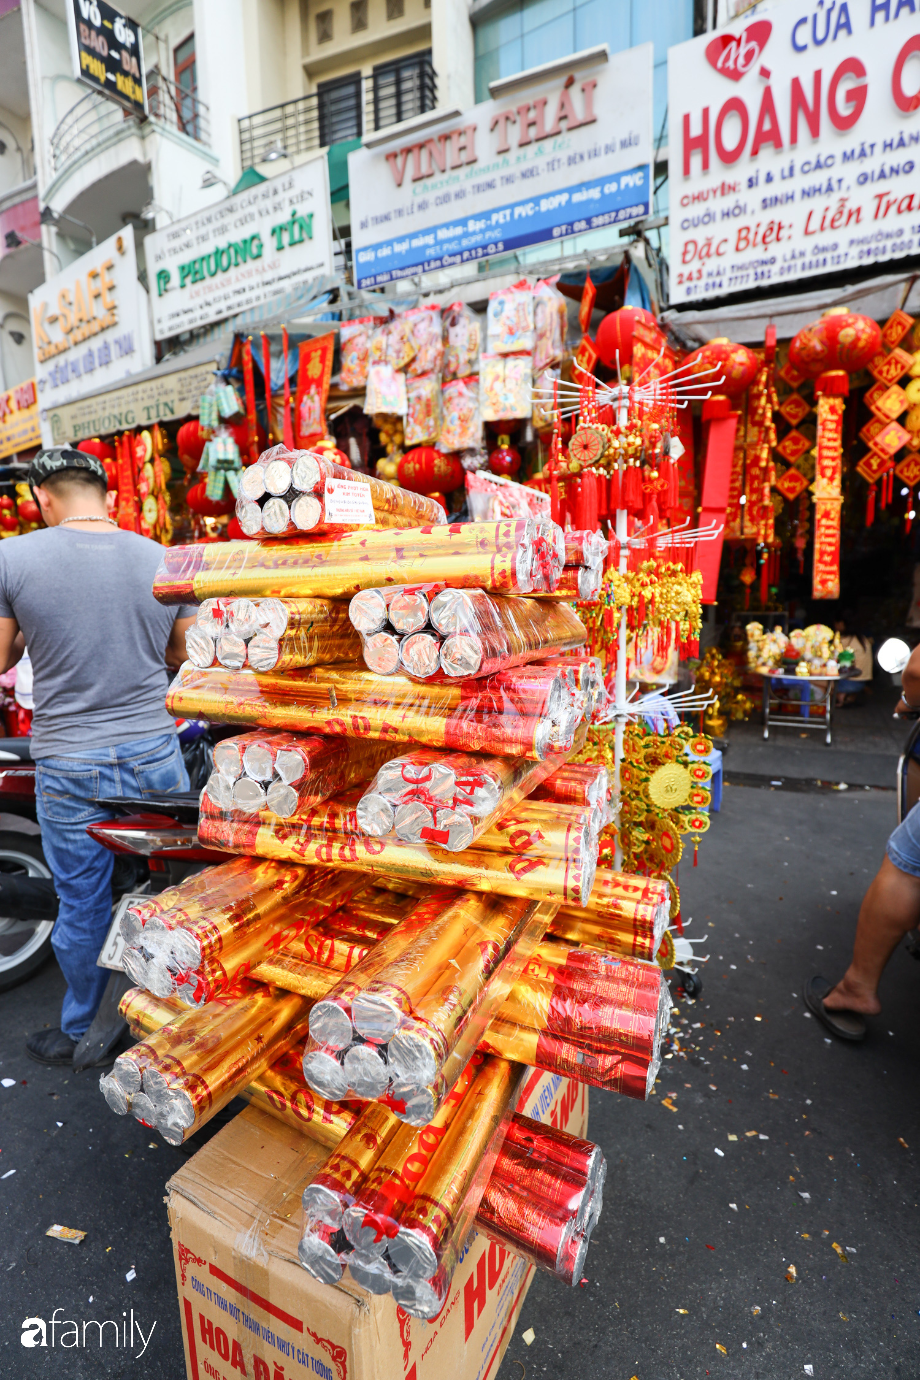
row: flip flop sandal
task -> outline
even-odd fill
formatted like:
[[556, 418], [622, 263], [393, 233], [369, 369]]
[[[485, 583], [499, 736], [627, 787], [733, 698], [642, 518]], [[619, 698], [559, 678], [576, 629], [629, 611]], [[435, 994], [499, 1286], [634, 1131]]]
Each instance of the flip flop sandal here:
[[866, 1035], [866, 1024], [864, 1016], [855, 1012], [825, 1008], [824, 1001], [832, 986], [823, 977], [813, 976], [806, 981], [803, 992], [805, 1004], [814, 1016], [834, 1035], [841, 1039], [852, 1042], [862, 1042]]

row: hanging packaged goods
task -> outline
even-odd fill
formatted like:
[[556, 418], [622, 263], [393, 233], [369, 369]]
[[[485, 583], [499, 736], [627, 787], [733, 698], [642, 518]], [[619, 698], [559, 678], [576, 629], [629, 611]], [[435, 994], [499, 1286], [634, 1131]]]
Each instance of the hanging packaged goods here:
[[918, 50], [914, 14], [908, 5], [840, 5], [805, 13], [796, 0], [785, 0], [761, 16], [742, 16], [716, 34], [706, 34], [669, 50], [668, 111], [671, 158], [672, 302], [679, 303], [799, 281], [897, 258], [913, 252], [910, 218], [916, 219], [920, 199], [910, 186], [912, 133], [906, 120], [916, 108], [915, 54]]

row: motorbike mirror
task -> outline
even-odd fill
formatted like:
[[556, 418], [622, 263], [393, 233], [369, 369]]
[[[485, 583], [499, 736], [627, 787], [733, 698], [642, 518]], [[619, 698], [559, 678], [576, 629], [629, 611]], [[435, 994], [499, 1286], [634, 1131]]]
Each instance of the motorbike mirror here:
[[911, 655], [911, 650], [905, 642], [898, 638], [889, 638], [883, 643], [878, 652], [878, 661], [882, 670], [891, 674], [898, 674], [904, 669]]

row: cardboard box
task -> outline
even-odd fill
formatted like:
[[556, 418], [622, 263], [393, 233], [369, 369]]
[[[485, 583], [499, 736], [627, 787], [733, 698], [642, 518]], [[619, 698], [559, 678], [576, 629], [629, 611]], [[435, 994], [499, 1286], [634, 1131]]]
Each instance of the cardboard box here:
[[[474, 1233], [466, 1247], [442, 1313], [429, 1324], [410, 1317], [388, 1296], [372, 1296], [355, 1284], [347, 1270], [339, 1286], [323, 1286], [304, 1271], [296, 1256], [302, 1221], [301, 1194], [329, 1152], [261, 1110], [248, 1108], [186, 1163], [166, 1185], [188, 1380], [448, 1380], [485, 1380], [494, 1375], [509, 1342], [534, 1271], [519, 1258]], [[580, 1136], [587, 1134], [588, 1088], [538, 1070], [526, 1070], [517, 1109]]]

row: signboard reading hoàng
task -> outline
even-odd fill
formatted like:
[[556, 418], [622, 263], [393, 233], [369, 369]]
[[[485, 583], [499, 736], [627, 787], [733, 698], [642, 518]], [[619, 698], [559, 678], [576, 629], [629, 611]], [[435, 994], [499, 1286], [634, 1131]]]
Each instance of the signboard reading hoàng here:
[[780, 0], [719, 30], [668, 50], [670, 183], [671, 302], [682, 303], [796, 282], [823, 274], [850, 270], [920, 252], [920, 190], [916, 189], [920, 147], [920, 18], [915, 0]]

